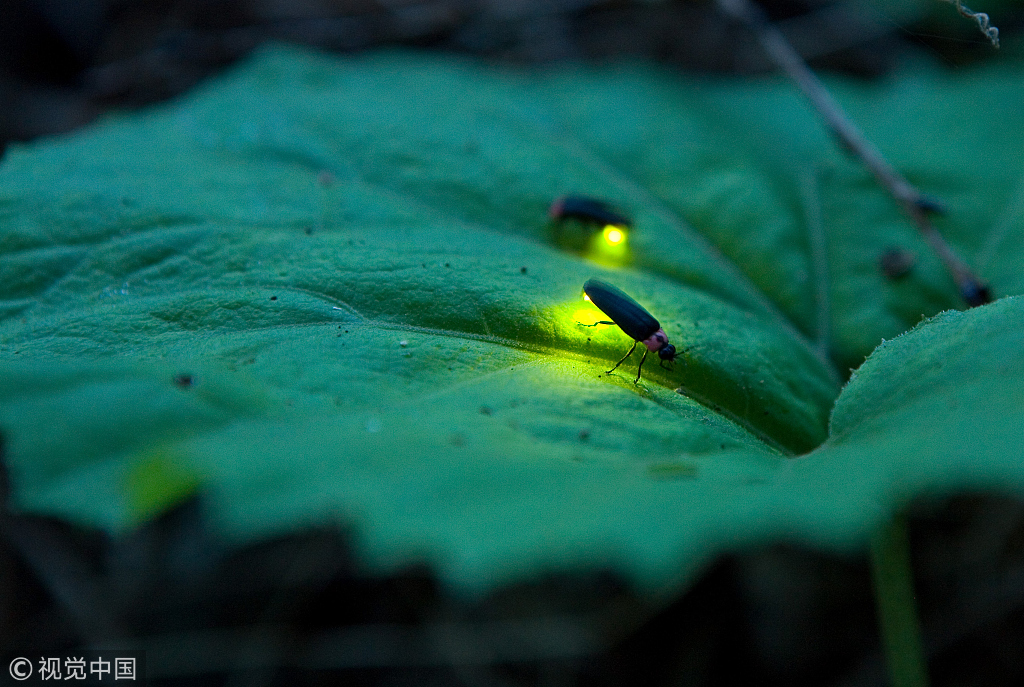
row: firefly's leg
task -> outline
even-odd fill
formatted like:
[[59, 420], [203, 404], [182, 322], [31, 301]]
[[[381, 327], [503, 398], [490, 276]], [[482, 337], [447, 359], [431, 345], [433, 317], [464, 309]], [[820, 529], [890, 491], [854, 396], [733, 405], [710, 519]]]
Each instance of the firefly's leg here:
[[617, 323], [610, 321], [600, 321], [590, 324], [586, 324], [579, 322], [577, 322], [578, 325], [586, 327], [592, 327], [603, 324], [604, 325], [614, 325]]
[[638, 373], [636, 379], [634, 380], [634, 384], [638, 384], [641, 374], [642, 366], [646, 358], [647, 353], [649, 352], [646, 346], [639, 366], [638, 367]]
[[630, 356], [635, 349], [639, 341], [634, 341], [634, 344], [624, 357], [610, 370], [606, 371], [606, 374], [610, 374]]

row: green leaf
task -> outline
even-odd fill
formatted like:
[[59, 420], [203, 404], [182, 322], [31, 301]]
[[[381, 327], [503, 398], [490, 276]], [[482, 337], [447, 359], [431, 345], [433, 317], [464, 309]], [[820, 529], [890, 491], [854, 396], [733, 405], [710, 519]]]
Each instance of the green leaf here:
[[[946, 313], [877, 350], [840, 395], [840, 379], [881, 341], [956, 303], [956, 289], [891, 203], [857, 165], [836, 152], [795, 93], [780, 84], [704, 83], [638, 65], [532, 74], [399, 53], [341, 60], [283, 47], [268, 49], [177, 103], [105, 121], [76, 135], [11, 148], [0, 170], [0, 415], [16, 507], [122, 532], [199, 491], [215, 532], [239, 545], [313, 523], [350, 523], [365, 566], [380, 571], [427, 559], [452, 583], [472, 591], [558, 569], [611, 565], [649, 589], [680, 583], [718, 552], [783, 537], [841, 549], [865, 546], [871, 531], [891, 510], [919, 493], [979, 486], [1022, 488], [1007, 429], [1019, 426], [1021, 404], [998, 371], [1019, 365], [1020, 304], [1013, 298], [967, 313]], [[1021, 257], [1021, 113], [998, 107], [1023, 87], [997, 68], [961, 81], [925, 74], [883, 89], [839, 88], [864, 113], [897, 109], [917, 114], [905, 164], [949, 199], [951, 236], [967, 257], [981, 256], [998, 295], [1020, 291], [1020, 274], [1006, 267]], [[636, 357], [606, 374], [633, 342], [615, 326], [581, 327], [604, 317], [581, 299], [582, 282], [594, 275], [614, 283], [651, 310], [682, 354], [671, 371], [648, 361], [634, 386]], [[625, 249], [609, 252], [562, 241], [545, 214], [552, 199], [568, 191], [608, 199], [633, 217]], [[892, 242], [919, 252], [912, 275], [891, 284], [877, 271], [877, 256]], [[956, 146], [989, 115], [1007, 124], [983, 146], [984, 166]], [[927, 116], [938, 89], [949, 116]], [[964, 450], [950, 452], [951, 431], [979, 427], [958, 437]], [[974, 355], [958, 331], [985, 342]]]

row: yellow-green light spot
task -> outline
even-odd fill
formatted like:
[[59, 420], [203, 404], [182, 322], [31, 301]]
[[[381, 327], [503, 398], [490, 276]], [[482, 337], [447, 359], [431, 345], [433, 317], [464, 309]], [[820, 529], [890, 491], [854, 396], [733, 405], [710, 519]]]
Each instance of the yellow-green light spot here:
[[627, 229], [620, 225], [607, 224], [601, 232], [593, 232], [589, 249], [585, 254], [588, 258], [600, 264], [608, 266], [620, 266], [628, 262], [628, 243]]
[[622, 228], [609, 224], [604, 227], [603, 232], [603, 237], [606, 243], [612, 246], [616, 246], [622, 243], [625, 239], [625, 234]]

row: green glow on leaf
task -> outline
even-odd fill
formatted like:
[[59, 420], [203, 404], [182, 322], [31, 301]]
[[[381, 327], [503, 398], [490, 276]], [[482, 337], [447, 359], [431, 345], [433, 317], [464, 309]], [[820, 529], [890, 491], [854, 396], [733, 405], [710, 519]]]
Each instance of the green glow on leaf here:
[[125, 491], [127, 498], [128, 517], [135, 522], [143, 522], [194, 495], [201, 485], [201, 481], [196, 473], [186, 468], [187, 463], [174, 450], [165, 448], [156, 448], [138, 457], [129, 469], [125, 482]]

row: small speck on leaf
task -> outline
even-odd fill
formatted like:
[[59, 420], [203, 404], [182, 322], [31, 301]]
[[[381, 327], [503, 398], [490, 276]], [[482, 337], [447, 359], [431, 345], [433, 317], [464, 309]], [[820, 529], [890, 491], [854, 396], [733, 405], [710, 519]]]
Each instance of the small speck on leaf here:
[[917, 258], [916, 253], [897, 247], [889, 247], [879, 256], [878, 260], [879, 268], [883, 275], [889, 279], [894, 280], [902, 278], [909, 274], [915, 265]]
[[196, 385], [198, 381], [195, 376], [187, 373], [180, 373], [182, 374], [175, 375], [173, 379], [174, 384], [180, 388], [190, 388]]

